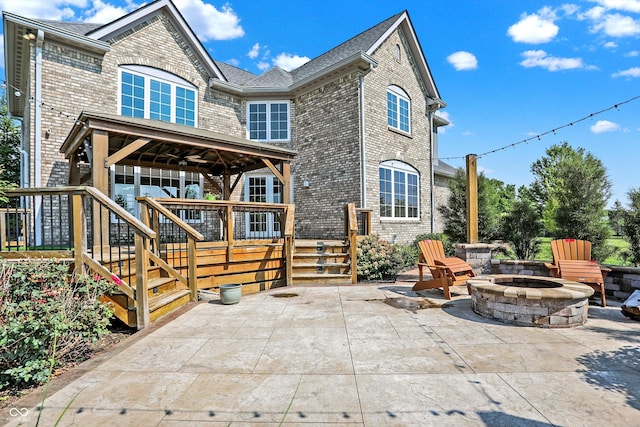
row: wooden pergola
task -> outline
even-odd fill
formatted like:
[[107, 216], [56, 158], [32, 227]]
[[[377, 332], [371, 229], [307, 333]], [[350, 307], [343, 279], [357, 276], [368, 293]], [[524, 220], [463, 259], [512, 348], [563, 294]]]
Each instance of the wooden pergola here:
[[[200, 173], [215, 187], [221, 191], [225, 200], [229, 199], [244, 172], [267, 167], [282, 184], [283, 203], [290, 203], [291, 194], [290, 165], [296, 154], [293, 150], [210, 131], [167, 122], [83, 111], [78, 118], [74, 127], [68, 135], [60, 150], [69, 161], [69, 185], [82, 185], [91, 180], [93, 186], [108, 195], [110, 166], [115, 164], [187, 171]], [[87, 162], [90, 166], [90, 173], [81, 176], [80, 162]], [[222, 177], [222, 189], [213, 177]], [[236, 176], [235, 182], [231, 182], [232, 176]]]
[[[85, 185], [90, 181], [102, 194], [109, 195], [109, 169], [113, 164], [197, 172], [222, 193], [224, 200], [228, 200], [245, 172], [267, 167], [282, 184], [282, 202], [289, 205], [291, 197], [290, 167], [296, 151], [206, 130], [167, 122], [100, 113], [82, 112], [60, 149], [69, 162], [68, 184], [72, 186]], [[107, 235], [109, 226], [108, 218], [93, 218], [94, 234]], [[83, 161], [89, 164], [90, 172], [83, 175], [80, 165]], [[214, 178], [222, 176], [222, 189]]]

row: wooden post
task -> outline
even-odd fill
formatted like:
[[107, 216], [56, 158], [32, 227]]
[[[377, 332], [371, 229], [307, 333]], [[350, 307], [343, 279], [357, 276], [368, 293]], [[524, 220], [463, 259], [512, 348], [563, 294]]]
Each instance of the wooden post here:
[[285, 215], [284, 228], [283, 226], [285, 239], [284, 238], [286, 263], [285, 268], [286, 281], [287, 285], [293, 284], [293, 257], [295, 249], [295, 228], [294, 224], [295, 206], [291, 204], [287, 206]]
[[230, 200], [231, 198], [231, 176], [230, 174], [226, 169], [223, 174], [223, 200]]
[[[104, 159], [108, 157], [108, 153], [109, 137], [108, 132], [97, 130], [92, 131], [91, 167], [92, 185], [99, 191], [108, 196], [109, 192], [109, 169], [104, 167]], [[100, 215], [101, 204], [94, 201], [93, 206], [93, 222], [94, 246], [101, 242], [104, 247], [105, 251], [109, 251], [109, 215]]]
[[226, 215], [225, 232], [227, 243], [227, 262], [232, 262], [234, 257], [233, 256], [233, 237], [234, 231], [233, 233], [234, 228], [233, 211], [233, 206], [230, 204], [226, 206]]
[[135, 247], [136, 281], [136, 305], [137, 327], [139, 330], [149, 325], [150, 321], [149, 302], [147, 291], [148, 261], [149, 240], [139, 234], [135, 234]]
[[196, 241], [190, 234], [188, 237], [188, 278], [190, 293], [190, 300], [194, 302], [198, 301], [198, 294], [197, 271], [197, 260]]
[[282, 162], [282, 176], [283, 174], [282, 190], [283, 194], [282, 203], [287, 204], [291, 204], [291, 178], [290, 180], [291, 172], [290, 162]]
[[86, 248], [86, 240], [84, 223], [85, 219], [83, 212], [82, 194], [72, 194], [72, 219], [73, 223], [72, 226], [74, 246], [74, 270], [76, 275], [84, 274], [84, 267], [83, 255]]
[[470, 154], [466, 156], [466, 170], [467, 186], [466, 191], [467, 233], [467, 243], [478, 243], [478, 192], [477, 169], [477, 156], [474, 154]]

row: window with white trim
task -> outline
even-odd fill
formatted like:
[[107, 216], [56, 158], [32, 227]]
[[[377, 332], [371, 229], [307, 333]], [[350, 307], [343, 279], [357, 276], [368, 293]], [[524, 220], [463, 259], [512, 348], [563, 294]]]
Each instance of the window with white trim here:
[[264, 141], [286, 141], [290, 140], [289, 131], [290, 126], [289, 101], [269, 101], [267, 102], [251, 102], [247, 103], [247, 136], [249, 140]]
[[387, 92], [387, 121], [389, 127], [407, 133], [411, 133], [410, 106], [410, 101], [408, 96], [404, 90], [397, 86], [393, 85], [388, 87]]
[[388, 161], [381, 164], [379, 170], [380, 194], [380, 218], [406, 219], [419, 219], [419, 174], [414, 168], [405, 163], [397, 161]]
[[150, 67], [130, 65], [119, 67], [119, 111], [122, 116], [145, 118], [181, 124], [195, 127], [197, 122], [197, 88], [185, 80], [167, 72]]

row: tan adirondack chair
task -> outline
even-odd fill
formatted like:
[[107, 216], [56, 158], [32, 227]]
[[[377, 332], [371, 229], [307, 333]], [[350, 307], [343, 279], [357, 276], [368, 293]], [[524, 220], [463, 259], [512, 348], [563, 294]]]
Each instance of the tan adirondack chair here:
[[599, 266], [596, 261], [591, 260], [591, 251], [592, 243], [586, 240], [574, 239], [559, 239], [551, 241], [551, 245], [553, 257], [553, 263], [545, 263], [545, 266], [550, 269], [552, 276], [583, 283], [588, 285], [601, 294], [602, 306], [606, 308], [606, 297], [604, 287], [604, 281], [610, 269], [605, 267]]
[[[442, 242], [438, 240], [425, 240], [418, 243], [421, 251], [418, 262], [419, 274], [419, 281], [411, 288], [416, 291], [418, 290], [442, 288], [446, 298], [451, 299], [450, 289], [449, 288], [453, 286], [466, 285], [468, 279], [476, 276], [470, 265], [461, 259], [456, 257], [446, 257]], [[430, 271], [432, 278], [431, 280], [424, 280], [423, 275], [423, 270], [426, 266]]]

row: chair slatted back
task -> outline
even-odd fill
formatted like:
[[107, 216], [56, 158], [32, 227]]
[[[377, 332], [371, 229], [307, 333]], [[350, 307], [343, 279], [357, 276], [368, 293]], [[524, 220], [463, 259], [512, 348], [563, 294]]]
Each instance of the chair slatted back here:
[[560, 239], [551, 241], [551, 245], [554, 262], [556, 263], [560, 260], [578, 260], [591, 261], [591, 249], [592, 245], [590, 241], [585, 240], [573, 239]]
[[418, 243], [422, 254], [425, 259], [426, 264], [433, 266], [436, 259], [440, 260], [444, 260], [446, 257], [444, 250], [443, 243], [439, 240], [423, 240]]

